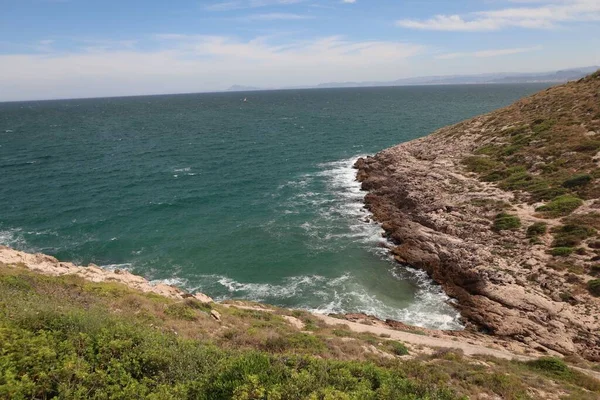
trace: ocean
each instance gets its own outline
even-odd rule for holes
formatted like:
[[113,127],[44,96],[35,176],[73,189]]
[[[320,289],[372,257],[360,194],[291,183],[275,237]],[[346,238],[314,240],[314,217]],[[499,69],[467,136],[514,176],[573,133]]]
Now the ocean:
[[351,166],[356,158],[425,135],[438,128],[506,105],[549,85],[527,84],[523,85],[478,85],[292,90],[237,93],[218,93],[0,103],[0,243],[21,250],[47,253],[65,261],[129,270],[154,281],[170,283],[220,299],[239,298],[328,313],[361,312],[431,328],[461,329],[461,323],[447,296],[424,273],[393,263],[382,246],[382,231],[362,207],[363,194]]

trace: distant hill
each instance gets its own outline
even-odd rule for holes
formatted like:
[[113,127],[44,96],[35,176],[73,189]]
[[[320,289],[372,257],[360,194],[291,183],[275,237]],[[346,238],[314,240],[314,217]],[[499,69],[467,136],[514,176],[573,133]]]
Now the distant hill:
[[579,79],[599,69],[600,67],[596,66],[588,67],[549,72],[535,73],[502,73],[471,75],[431,76],[400,79],[392,81],[344,82],[337,82],[323,83],[316,86],[326,88],[345,87],[387,86],[424,85],[466,84],[507,83],[540,83],[544,82],[553,83],[561,83]]
[[589,74],[599,70],[600,66],[585,67],[555,71],[532,73],[497,73],[465,75],[429,76],[409,78],[405,78],[392,81],[328,82],[310,86],[260,88],[251,86],[234,85],[227,89],[227,91],[249,91],[283,89],[333,88],[358,87],[395,86],[428,85],[471,84],[498,84],[521,83],[562,83],[582,78]]
[[237,85],[233,85],[226,90],[228,91],[234,92],[239,91],[248,91],[265,90],[260,88],[249,86]]

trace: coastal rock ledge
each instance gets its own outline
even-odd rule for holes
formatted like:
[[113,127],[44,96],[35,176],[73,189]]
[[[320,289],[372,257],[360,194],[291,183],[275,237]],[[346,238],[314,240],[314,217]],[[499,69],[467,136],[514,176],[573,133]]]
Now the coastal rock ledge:
[[[588,133],[600,128],[600,74],[547,90],[503,109],[439,130],[428,136],[387,149],[373,156],[356,161],[357,177],[366,191],[365,206],[381,224],[391,244],[390,251],[398,262],[425,270],[454,299],[468,330],[493,335],[499,339],[524,343],[532,350],[577,355],[592,361],[600,361],[600,303],[590,287],[599,269],[594,262],[599,259],[597,230],[589,228],[579,248],[563,247],[571,250],[555,251],[558,232],[566,231],[578,221],[593,219],[592,227],[597,225],[598,191],[596,158],[600,143],[592,142]],[[551,199],[535,191],[542,187],[564,197],[565,193],[577,197],[577,208],[571,213],[542,213],[540,207]],[[586,173],[586,188],[573,192],[567,184],[556,184],[551,180],[578,173]],[[517,168],[523,182],[539,182],[548,175],[550,180],[533,188],[530,184],[510,184]],[[515,223],[506,228],[493,222],[506,215]],[[558,165],[563,165],[547,173],[540,166]],[[527,227],[540,226],[539,235]]]
[[122,284],[136,290],[144,292],[151,292],[166,297],[174,299],[181,299],[192,297],[203,303],[208,303],[213,302],[213,299],[202,293],[190,294],[183,290],[174,286],[161,283],[153,283],[140,276],[136,275],[124,270],[110,270],[101,268],[97,265],[91,264],[86,267],[76,265],[70,262],[62,262],[55,258],[49,255],[39,253],[33,254],[15,250],[5,246],[0,246],[0,265],[20,265],[33,271],[43,274],[52,276],[75,275],[83,278],[92,282],[113,282]]

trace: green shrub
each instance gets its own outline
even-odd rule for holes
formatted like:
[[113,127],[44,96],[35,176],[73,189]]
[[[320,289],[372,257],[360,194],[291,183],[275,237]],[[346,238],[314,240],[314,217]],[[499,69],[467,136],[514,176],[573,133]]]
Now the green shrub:
[[537,208],[536,209],[537,212],[540,212],[549,217],[555,217],[564,216],[569,214],[583,204],[582,200],[572,195],[566,194],[567,195],[562,195],[555,198],[545,205]]
[[410,354],[409,353],[408,349],[403,343],[395,341],[389,341],[388,344],[390,347],[393,353],[399,356],[402,356]]
[[554,240],[552,244],[553,247],[571,247],[579,245],[582,241],[594,235],[596,231],[592,228],[586,226],[582,226],[569,224],[551,229],[554,235]]
[[471,156],[466,158],[462,161],[469,171],[479,173],[483,173],[488,172],[496,168],[500,164],[489,157],[479,156]]
[[570,369],[561,359],[553,357],[543,357],[538,359],[527,362],[526,364],[532,368],[543,371],[550,374],[554,375],[565,376],[570,375],[572,371]]
[[557,197],[568,193],[568,190],[562,187],[555,187],[548,186],[544,187],[531,188],[532,201],[545,201],[553,199]]
[[588,291],[593,295],[596,296],[600,296],[600,279],[593,279],[595,280],[590,280],[587,284]]
[[505,213],[500,213],[495,217],[493,226],[495,231],[509,230],[513,230],[518,229],[521,225],[520,219],[516,216]]
[[500,181],[507,178],[509,175],[508,171],[504,170],[495,170],[482,177],[482,181],[483,180],[487,182],[495,182]]
[[542,222],[536,222],[528,227],[527,230],[527,237],[532,238],[540,235],[544,235],[547,231],[547,224]]
[[168,306],[165,310],[165,314],[177,319],[193,321],[197,319],[197,315],[193,308],[190,307],[184,303],[176,303]]
[[580,174],[572,177],[568,179],[563,182],[562,186],[566,188],[572,188],[582,186],[584,186],[588,184],[592,181],[592,177],[588,174]]
[[600,265],[596,264],[590,267],[590,274],[596,276],[600,275]]
[[600,382],[593,378],[581,372],[572,369],[567,366],[565,362],[558,358],[554,357],[543,357],[536,360],[530,361],[525,363],[527,367],[540,372],[554,379],[574,384],[594,392],[600,390]]
[[553,256],[564,257],[571,255],[574,251],[576,249],[569,247],[557,247],[550,250],[550,254]]
[[550,120],[542,120],[541,119],[534,121],[534,122],[531,127],[532,131],[536,134],[542,133],[543,132],[551,128],[555,123],[554,121]]

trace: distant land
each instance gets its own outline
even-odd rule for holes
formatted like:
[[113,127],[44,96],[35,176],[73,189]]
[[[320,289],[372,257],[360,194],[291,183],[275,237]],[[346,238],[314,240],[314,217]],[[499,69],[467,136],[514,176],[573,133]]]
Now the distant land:
[[496,73],[468,75],[428,76],[423,77],[405,78],[392,81],[339,82],[332,82],[322,83],[312,86],[276,87],[267,88],[239,85],[234,85],[227,89],[227,91],[250,91],[284,89],[325,88],[366,87],[425,85],[473,84],[498,84],[521,83],[562,83],[582,78],[589,74],[599,70],[600,66],[591,66],[589,67],[575,68],[556,71],[532,73]]

